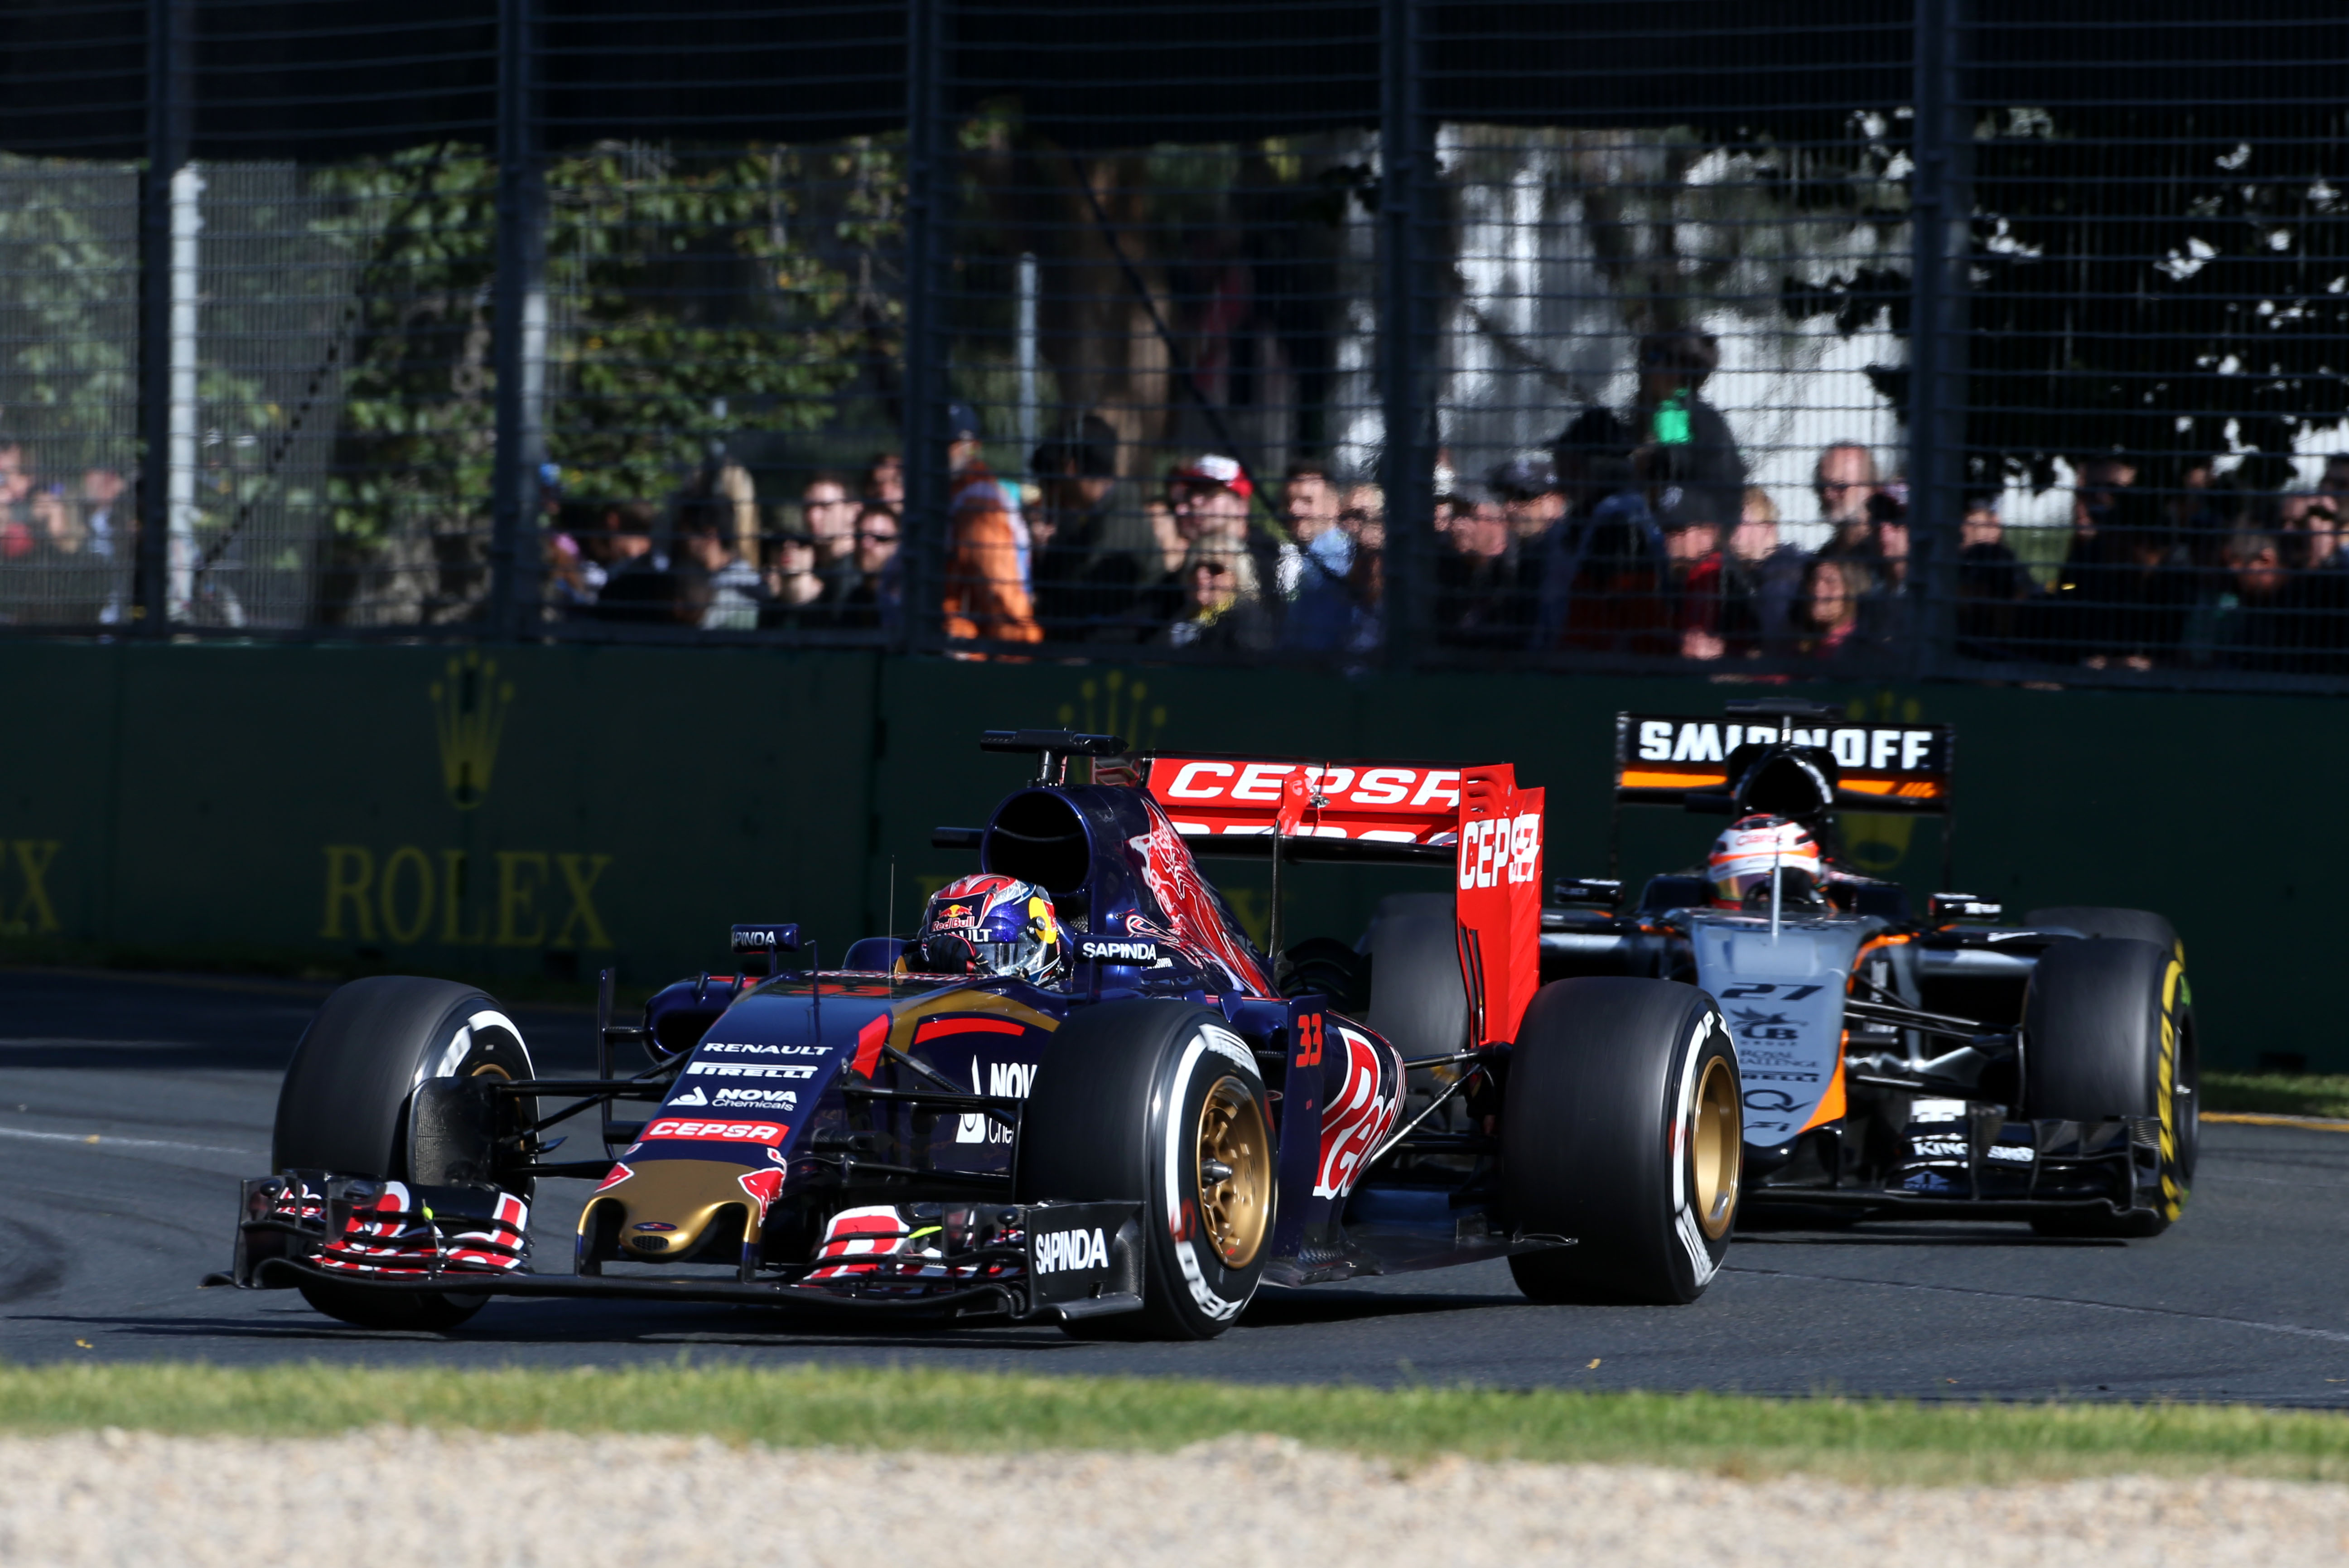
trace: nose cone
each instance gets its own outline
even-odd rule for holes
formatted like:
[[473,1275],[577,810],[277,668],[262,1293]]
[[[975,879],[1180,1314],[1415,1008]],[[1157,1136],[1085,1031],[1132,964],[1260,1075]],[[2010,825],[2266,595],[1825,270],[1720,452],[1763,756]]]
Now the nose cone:
[[[647,1161],[636,1165],[626,1178],[600,1190],[582,1212],[579,1229],[583,1258],[591,1254],[600,1236],[607,1248],[615,1241],[621,1258],[665,1262],[691,1257],[713,1245],[758,1245],[762,1208],[743,1180],[765,1173],[765,1169],[730,1162],[685,1159]],[[730,1255],[703,1261],[736,1262]]]

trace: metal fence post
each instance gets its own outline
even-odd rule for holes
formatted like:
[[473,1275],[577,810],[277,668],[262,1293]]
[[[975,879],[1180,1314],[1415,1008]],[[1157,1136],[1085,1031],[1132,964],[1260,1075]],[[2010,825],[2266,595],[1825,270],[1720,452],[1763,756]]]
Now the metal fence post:
[[1433,137],[1422,106],[1422,0],[1382,0],[1379,299],[1380,339],[1378,358],[1383,434],[1380,472],[1386,517],[1383,619],[1387,665],[1408,670],[1414,659],[1424,607],[1423,577],[1433,520],[1433,465],[1426,438],[1433,417],[1427,365],[1429,339],[1423,325],[1427,277],[1421,249],[1423,193],[1432,171]]
[[495,379],[495,423],[488,633],[496,639],[519,636],[537,621],[539,465],[544,461],[545,260],[545,184],[538,136],[537,69],[537,0],[500,0],[497,137],[496,243],[492,351]]
[[189,161],[193,109],[192,53],[193,0],[148,0],[147,156],[140,190],[139,266],[140,277],[139,425],[141,452],[137,495],[138,526],[132,600],[140,635],[160,638],[169,634],[171,597],[171,451],[173,428],[174,180]]
[[941,569],[947,546],[942,356],[940,352],[938,253],[946,217],[941,202],[949,177],[943,145],[944,0],[910,0],[907,8],[907,140],[904,345],[901,389],[901,429],[905,502],[900,648],[911,651],[935,633]]
[[1911,541],[1921,570],[1920,635],[1914,639],[1917,676],[1932,674],[1954,658],[1958,556],[1965,507],[1965,306],[1971,213],[1971,124],[1961,98],[1962,0],[1916,0],[1914,14],[1913,172],[1911,181],[1912,281],[1909,340],[1909,474],[1911,489]]

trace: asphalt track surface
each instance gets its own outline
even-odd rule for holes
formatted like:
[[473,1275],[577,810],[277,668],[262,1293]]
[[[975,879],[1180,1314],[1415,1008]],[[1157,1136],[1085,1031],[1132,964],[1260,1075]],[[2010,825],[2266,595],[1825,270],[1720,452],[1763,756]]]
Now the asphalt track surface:
[[[2294,1406],[2349,1406],[2349,1135],[2292,1128],[2210,1126],[2188,1216],[2164,1238],[2127,1243],[2037,1240],[2022,1224],[1882,1224],[1740,1235],[1723,1275],[1698,1305],[1681,1309],[1542,1307],[1523,1301],[1500,1263],[1261,1296],[1233,1331],[1207,1345],[1079,1344],[1043,1325],[945,1328],[722,1306],[497,1300],[455,1336],[363,1334],[317,1316],[293,1293],[198,1289],[201,1277],[227,1264],[238,1178],[264,1170],[279,1072],[324,987],[254,981],[0,971],[0,1358],[21,1363],[96,1358],[566,1366],[648,1361],[926,1365],[1023,1373],[1182,1374],[1256,1382],[1445,1383],[1950,1397],[2243,1400]],[[546,1072],[586,1069],[592,1022],[585,1012],[513,1009]],[[563,1258],[586,1183],[547,1183],[533,1221],[546,1252]]]

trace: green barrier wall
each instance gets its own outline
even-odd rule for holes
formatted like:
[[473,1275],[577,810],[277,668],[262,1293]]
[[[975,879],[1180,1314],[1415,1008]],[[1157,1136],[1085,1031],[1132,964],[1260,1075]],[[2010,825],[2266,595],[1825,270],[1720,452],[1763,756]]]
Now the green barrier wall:
[[[1620,708],[1708,713],[1747,689],[1690,681],[1492,675],[1354,679],[1271,671],[957,663],[729,649],[20,646],[0,648],[15,723],[0,765],[0,947],[26,955],[101,950],[171,961],[250,961],[564,978],[612,962],[637,984],[726,963],[725,928],[734,920],[799,919],[829,950],[898,919],[969,858],[927,847],[932,825],[976,824],[1026,763],[975,751],[980,728],[1062,724],[1118,731],[1138,745],[1516,762],[1521,779],[1549,787],[1547,866],[1556,874],[1607,868],[1611,716]],[[2330,983],[2336,926],[2321,845],[2324,785],[2349,774],[2349,735],[2323,700],[1933,688],[1806,691],[1882,715],[1958,726],[1956,881],[2020,911],[2041,903],[2107,903],[2163,909],[2182,931],[2212,1061],[2246,1066],[2269,1051],[2304,1054],[2313,1069],[2349,1070]],[[1290,881],[1286,932],[1356,935],[1370,900],[1415,874],[1311,867]],[[1930,820],[1870,817],[1847,823],[1854,857],[1924,892],[1940,884],[1940,826]],[[1625,816],[1622,870],[1633,877],[1701,858],[1715,821],[1644,809]],[[1226,877],[1243,914],[1261,930],[1268,906],[1262,867],[1234,867]]]

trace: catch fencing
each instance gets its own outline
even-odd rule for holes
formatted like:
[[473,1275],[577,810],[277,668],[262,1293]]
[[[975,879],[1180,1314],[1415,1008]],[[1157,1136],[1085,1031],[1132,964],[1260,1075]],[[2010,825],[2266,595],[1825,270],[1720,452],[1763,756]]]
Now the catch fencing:
[[51,0],[0,22],[0,625],[18,634],[754,641],[1019,659],[1677,671],[1767,682],[1819,675],[2328,691],[2349,686],[2349,350],[2348,16],[2312,2],[2025,5],[2012,0],[1466,4],[1453,0],[1099,3],[419,0],[394,16],[343,0]]

